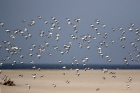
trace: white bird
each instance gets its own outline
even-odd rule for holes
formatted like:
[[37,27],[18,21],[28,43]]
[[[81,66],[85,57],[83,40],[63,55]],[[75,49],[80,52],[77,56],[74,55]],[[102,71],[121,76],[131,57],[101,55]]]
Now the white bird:
[[8,29],[4,30],[8,33],[10,33],[10,30]]
[[26,20],[22,20],[23,24]]
[[35,71],[36,67],[35,66],[32,67]]
[[2,70],[0,70],[0,75],[2,72]]
[[113,45],[115,41],[113,40],[111,40],[111,41]]
[[62,61],[60,60],[57,62],[62,63]]
[[129,27],[129,31],[132,32],[132,28]]
[[88,44],[86,47],[89,51],[90,47]]
[[59,26],[57,26],[58,30],[61,30],[61,27]]
[[4,63],[0,63],[0,66],[4,65],[2,64]]
[[51,18],[54,20],[57,18],[53,17]]
[[59,39],[59,37],[56,37],[55,40],[58,41]]
[[71,19],[67,18],[66,17],[67,21],[71,21],[69,20]]
[[125,46],[124,45],[121,46],[124,50]]
[[33,20],[31,20],[31,24],[29,24],[30,26],[35,25],[35,21]]
[[77,74],[79,70],[80,69],[76,69]]
[[27,32],[28,30],[24,25],[24,31]]
[[15,59],[14,61],[13,59],[14,65],[16,63]]
[[93,28],[95,26],[92,24],[89,25]]
[[10,35],[10,37],[14,40],[16,37],[14,35]]
[[58,48],[60,47],[56,46],[53,46],[54,49],[58,51]]
[[2,47],[2,45],[0,45],[0,50]]
[[56,86],[56,84],[53,84],[54,89]]
[[28,49],[31,51],[33,51],[33,49],[31,48]]
[[85,57],[85,60],[88,61],[90,59],[87,57]]
[[98,28],[97,27],[94,28],[97,32]]
[[20,58],[23,58],[25,56],[21,54],[20,53]]
[[100,36],[102,34],[99,32],[97,32],[97,35]]
[[37,53],[36,53],[38,58],[40,59],[41,57],[41,55]]
[[39,71],[42,69],[40,68],[36,69]]
[[31,86],[28,84],[24,84],[27,85],[27,86],[30,90]]
[[78,71],[77,75],[80,76],[80,73]]
[[4,24],[3,21],[2,23],[1,21],[0,24],[3,28]]
[[66,69],[66,66],[61,67],[64,69]]
[[23,64],[25,62],[22,61],[19,63]]
[[79,44],[79,48],[82,48],[82,44],[80,42]]
[[39,16],[37,17],[40,19],[43,17]]
[[131,82],[132,80],[132,78],[130,76],[128,79],[128,82]]
[[35,81],[36,75],[31,76],[34,78]]
[[76,22],[80,22],[82,20],[80,18],[76,18],[75,20]]
[[133,28],[135,24],[133,23],[131,23],[131,25]]
[[94,40],[96,40],[96,37],[93,37]]
[[51,52],[50,54],[49,52],[49,56],[52,56]]
[[106,28],[106,25],[104,24],[101,26],[104,28]]
[[100,49],[102,48],[97,46],[99,51],[102,50]]
[[98,19],[96,19],[96,24],[99,24],[100,22],[100,20]]
[[128,89],[131,87],[128,85],[125,87]]
[[31,53],[29,53],[29,56],[33,56],[33,54]]
[[34,64],[34,61],[30,61],[31,64]]
[[114,30],[116,29],[112,28],[113,31],[116,31]]
[[63,56],[64,52],[60,50],[60,52]]

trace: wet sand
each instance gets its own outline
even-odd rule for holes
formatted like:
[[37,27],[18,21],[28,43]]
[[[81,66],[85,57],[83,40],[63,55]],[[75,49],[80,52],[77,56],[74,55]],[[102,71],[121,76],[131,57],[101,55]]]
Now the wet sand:
[[[34,70],[2,70],[2,72],[0,75],[0,82],[3,82],[2,79],[5,76],[3,75],[7,75],[16,85],[17,86],[10,86],[0,85],[1,93],[139,93],[140,89],[140,70],[110,70],[106,73],[104,73],[100,70],[89,70],[85,71],[83,70],[79,70],[80,76],[76,75],[76,70],[40,70],[42,71]],[[34,78],[32,76],[32,74],[37,74],[35,81]],[[30,84],[31,86],[30,90],[25,84]],[[132,77],[132,81],[130,82],[128,82],[128,78],[131,77]],[[128,90],[126,87],[128,84],[130,87]],[[23,77],[20,77],[19,74],[23,74]],[[110,72],[115,72],[115,74],[110,74]],[[54,89],[53,84],[56,84],[56,86]],[[71,82],[70,83],[66,83],[67,80]],[[63,73],[66,73],[66,75],[63,75]],[[99,89],[97,92],[96,89],[99,88]],[[115,78],[111,76],[116,76]],[[107,79],[102,79],[104,77]],[[40,77],[43,76],[44,74],[44,77]]]

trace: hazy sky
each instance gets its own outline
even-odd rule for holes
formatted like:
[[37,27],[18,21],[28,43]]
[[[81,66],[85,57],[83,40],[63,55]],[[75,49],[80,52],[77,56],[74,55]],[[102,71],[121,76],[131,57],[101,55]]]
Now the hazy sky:
[[[140,35],[135,35],[136,28],[140,29],[140,0],[0,0],[0,22],[4,22],[4,27],[0,26],[0,44],[2,47],[0,50],[0,57],[1,63],[8,63],[12,64],[14,59],[18,64],[22,61],[25,63],[30,63],[30,61],[34,61],[35,64],[40,63],[55,63],[55,64],[59,63],[58,60],[61,60],[63,64],[67,63],[70,64],[73,62],[72,57],[75,57],[79,64],[83,64],[82,61],[87,56],[89,59],[87,63],[94,64],[125,64],[123,58],[127,58],[129,64],[140,64],[140,63],[135,60],[140,60],[140,50],[134,50],[140,48],[140,40],[138,43],[136,39],[140,39]],[[61,51],[67,51],[63,46],[65,44],[69,45],[68,41],[73,43],[69,50],[68,54],[61,55],[60,51],[55,50],[54,51],[53,46],[58,46]],[[12,55],[5,50],[5,46],[10,49],[10,52],[13,45],[17,46],[22,48],[22,51],[17,50],[17,54]],[[92,42],[89,43],[81,40],[81,36],[86,35],[90,34],[92,37],[96,37],[96,41],[92,38],[86,38]],[[52,17],[55,17],[59,22],[59,24],[55,24],[56,26],[52,32],[50,29],[52,23],[55,23]],[[41,44],[45,47],[45,52],[40,53],[38,49]],[[103,58],[98,54],[97,46],[101,47],[102,49]],[[14,34],[14,30],[16,30],[18,29],[24,32],[23,37],[19,31],[18,35]],[[11,41],[11,47],[3,43],[3,41]],[[107,49],[104,45],[102,47],[99,43],[103,41],[108,45]],[[72,40],[70,34],[78,37],[78,40]],[[77,26],[78,33],[74,33],[73,25]],[[53,34],[51,38],[45,37],[50,33],[47,31],[51,31]],[[72,25],[67,24],[66,18],[70,18]],[[38,36],[42,30],[45,32],[43,37]],[[60,37],[58,41],[55,40],[56,34],[60,34]],[[109,56],[112,61],[108,62],[107,58],[105,58],[105,54]],[[32,34],[32,37],[28,37],[27,41],[24,37],[29,34],[28,33]],[[89,25],[92,24],[99,29],[97,31]],[[36,25],[30,26],[29,25],[33,19]],[[119,38],[123,37],[124,35],[127,39],[120,41]],[[135,42],[133,43],[138,46],[135,49],[130,42]],[[98,26],[96,23],[96,19],[100,19],[100,23]],[[37,58],[36,52],[41,55],[41,59]],[[79,17],[81,20],[79,23],[74,20]],[[78,45],[80,43],[84,46],[80,49]],[[8,29],[12,32],[6,33],[5,29]],[[103,38],[105,33],[107,33],[107,39]],[[15,41],[10,37],[11,35],[15,36]],[[44,24],[44,20],[48,20],[48,24]],[[57,30],[57,26],[61,26],[61,30]],[[32,43],[36,45],[36,49],[32,47]],[[32,53],[33,55],[31,58],[27,53]],[[19,58],[20,54],[24,55],[24,58]],[[133,29],[131,33],[129,30],[129,26]],[[49,46],[47,47],[44,41],[48,42]],[[102,34],[99,37],[96,33],[98,32]],[[121,32],[118,27],[122,27],[123,29]],[[115,42],[113,45],[110,40],[114,40]],[[135,24],[134,27],[131,26],[131,22]],[[24,31],[25,27],[28,29],[28,32]],[[85,46],[90,46],[89,51]],[[105,23],[106,28],[101,27]],[[43,16],[40,20],[38,16]],[[124,45],[125,47],[124,49],[120,46]],[[129,53],[133,53],[130,58]],[[113,33],[112,28],[116,29]],[[51,52],[52,56],[47,55]],[[132,58],[134,58],[134,61],[129,60]],[[26,20],[24,23],[20,20]],[[11,59],[5,59],[9,56]],[[30,51],[29,48],[33,49],[33,51]],[[123,30],[126,33],[122,34]],[[140,31],[137,32],[140,34]]]

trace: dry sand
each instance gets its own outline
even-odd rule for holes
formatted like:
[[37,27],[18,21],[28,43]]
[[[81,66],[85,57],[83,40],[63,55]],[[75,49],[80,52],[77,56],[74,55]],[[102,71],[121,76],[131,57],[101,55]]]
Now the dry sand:
[[[139,93],[140,91],[140,70],[109,70],[108,73],[104,73],[100,70],[86,70],[88,71],[81,70],[79,71],[80,75],[81,76],[76,75],[76,70],[43,70],[39,71],[35,70],[2,70],[2,72],[0,75],[0,82],[3,82],[2,79],[5,76],[3,75],[8,75],[9,78],[15,82],[16,86],[10,86],[0,85],[1,93]],[[32,77],[32,74],[34,74],[36,73],[37,75],[35,81]],[[133,77],[132,82],[128,82],[128,77]],[[29,84],[31,85],[31,89],[30,89],[24,84]],[[56,83],[56,87],[55,88],[51,85]],[[108,74],[111,72],[116,72],[116,74]],[[70,83],[66,83],[66,79],[70,81]],[[130,87],[128,90],[126,87],[128,84]],[[19,74],[23,74],[23,77],[18,76]],[[95,90],[98,88],[100,88],[99,92]],[[106,77],[105,81],[104,79],[103,81],[102,77]],[[62,75],[65,71],[66,75]],[[43,75],[46,77],[39,77]],[[113,76],[116,76],[116,78],[111,77]]]

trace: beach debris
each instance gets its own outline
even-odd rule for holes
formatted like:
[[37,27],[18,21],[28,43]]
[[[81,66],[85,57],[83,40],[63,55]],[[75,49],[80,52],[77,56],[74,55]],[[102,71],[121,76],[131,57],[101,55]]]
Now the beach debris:
[[0,70],[0,75],[2,72],[2,70]]
[[2,80],[4,81],[3,85],[11,86],[15,86],[16,84],[15,85],[13,80],[12,82],[10,77],[8,80],[8,76],[5,75],[3,79]]

